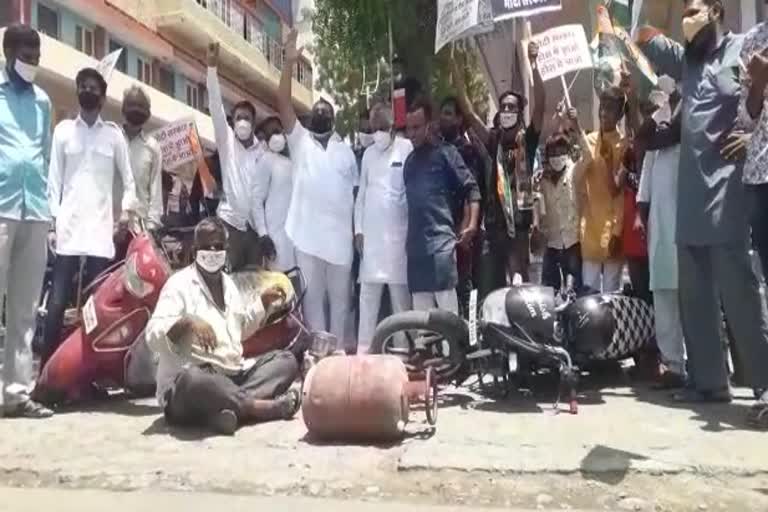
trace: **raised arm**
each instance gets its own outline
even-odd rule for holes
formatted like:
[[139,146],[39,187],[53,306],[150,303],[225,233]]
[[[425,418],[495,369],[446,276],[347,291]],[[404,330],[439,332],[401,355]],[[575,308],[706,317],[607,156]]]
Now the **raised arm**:
[[539,134],[542,130],[546,104],[546,90],[537,62],[539,51],[538,43],[532,42],[528,46],[528,55],[533,77],[533,90],[534,102],[531,120],[531,124]]
[[207,89],[209,101],[209,108],[214,128],[214,134],[219,151],[229,152],[234,143],[234,135],[227,121],[227,115],[224,107],[220,83],[217,70],[220,48],[219,43],[211,43],[208,48],[207,57]]
[[298,31],[294,28],[289,33],[285,45],[285,57],[280,79],[277,97],[277,105],[281,120],[285,130],[289,134],[293,132],[297,119],[296,113],[292,101],[292,90],[293,68],[300,58],[302,49],[297,49],[297,43]]
[[475,111],[473,106],[469,98],[467,86],[464,77],[465,67],[459,65],[457,57],[452,60],[452,71],[454,83],[458,93],[457,97],[466,120],[470,125],[470,127],[483,144],[487,146],[490,140],[490,132],[485,123]]
[[641,29],[638,35],[638,42],[641,49],[656,70],[659,75],[668,75],[678,83],[682,80],[685,51],[684,47],[680,44],[657,31],[646,29]]

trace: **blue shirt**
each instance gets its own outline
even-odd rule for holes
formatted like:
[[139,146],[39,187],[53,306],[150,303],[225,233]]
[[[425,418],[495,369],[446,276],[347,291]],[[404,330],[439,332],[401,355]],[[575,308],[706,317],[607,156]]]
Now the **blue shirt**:
[[404,168],[404,179],[408,211],[408,229],[406,247],[408,262],[408,283],[411,292],[436,292],[455,288],[458,281],[455,251],[457,238],[455,212],[466,202],[479,202],[481,198],[477,183],[455,147],[445,143],[433,144],[428,143],[414,150],[407,159]]
[[0,73],[0,217],[13,220],[42,221],[50,221],[50,214],[47,196],[48,169],[51,141],[51,103],[47,94],[40,88],[34,85],[30,87],[20,88],[9,80],[6,69]]

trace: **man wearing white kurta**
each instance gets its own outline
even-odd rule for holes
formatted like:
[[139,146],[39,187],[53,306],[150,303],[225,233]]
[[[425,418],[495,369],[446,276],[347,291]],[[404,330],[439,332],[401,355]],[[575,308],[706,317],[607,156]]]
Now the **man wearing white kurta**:
[[135,212],[137,205],[134,177],[131,169],[128,146],[122,130],[117,124],[103,121],[100,115],[106,96],[107,83],[95,69],[86,68],[79,72],[76,79],[80,113],[76,119],[65,119],[56,126],[53,136],[48,183],[49,204],[55,227],[57,257],[54,265],[52,286],[45,328],[45,345],[41,360],[42,367],[61,342],[60,335],[64,313],[72,294],[71,284],[79,269],[81,256],[86,258],[82,286],[86,286],[106,268],[115,255],[113,232],[115,221],[113,209],[113,190],[115,177],[118,173],[123,182],[122,212]]
[[678,168],[680,156],[680,144],[656,151],[646,152],[637,198],[641,211],[648,211],[648,247],[650,263],[650,287],[653,292],[657,343],[662,356],[662,361],[669,371],[663,378],[666,387],[676,387],[683,384],[686,375],[685,360],[686,353],[680,313],[680,306],[678,288],[678,267],[676,237],[675,229],[677,212]]
[[[294,166],[294,187],[285,230],[296,247],[298,263],[308,281],[304,307],[305,318],[312,330],[328,330],[350,350],[354,348],[353,340],[344,339],[345,325],[350,308],[352,294],[351,271],[353,256],[353,228],[354,188],[358,182],[356,161],[353,151],[333,130],[334,118],[333,107],[322,99],[313,105],[310,131],[298,123],[292,100],[292,70],[301,53],[296,49],[297,31],[293,30],[289,35],[285,49],[285,59],[277,99],[281,119],[288,136],[288,146]],[[325,318],[325,299],[329,301],[330,323]]]
[[405,245],[407,237],[408,217],[403,174],[404,162],[413,149],[411,142],[401,137],[392,137],[391,130],[393,124],[391,106],[380,104],[371,109],[371,125],[374,130],[374,144],[366,150],[362,160],[361,182],[355,207],[355,245],[362,254],[360,273],[360,322],[358,338],[358,353],[367,353],[378,319],[384,285],[388,286],[393,312],[408,311],[411,307],[411,298],[407,283],[407,259]]
[[286,231],[286,224],[293,188],[293,164],[288,156],[286,138],[279,118],[271,117],[261,123],[260,130],[264,135],[268,150],[261,158],[257,164],[254,174],[251,178],[252,201],[251,222],[258,233],[271,239],[274,245],[276,257],[269,265],[270,269],[283,272],[293,269],[296,265],[295,248]]

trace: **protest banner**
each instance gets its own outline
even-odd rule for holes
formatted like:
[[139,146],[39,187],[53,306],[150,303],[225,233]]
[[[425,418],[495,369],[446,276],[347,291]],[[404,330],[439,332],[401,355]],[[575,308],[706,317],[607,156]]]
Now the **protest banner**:
[[194,120],[190,118],[186,118],[171,123],[151,134],[157,141],[161,147],[163,162],[163,169],[169,171],[188,163],[197,161],[199,155],[200,145],[190,141],[190,133],[194,133],[197,138],[197,132]]
[[436,54],[447,44],[458,40],[488,32],[493,29],[492,11],[488,0],[438,0],[437,7],[437,18],[435,48]]
[[562,0],[492,0],[492,9],[494,21],[497,22],[519,17],[527,17],[534,16],[543,12],[558,11],[562,9]]
[[116,67],[118,61],[123,51],[123,48],[119,48],[104,57],[99,63],[96,68],[96,69],[102,76],[107,83],[109,83],[110,78]]
[[562,76],[570,72],[593,67],[592,55],[583,26],[579,24],[572,24],[555,27],[532,37],[525,45],[535,42],[539,45],[538,66],[543,80],[545,81]]

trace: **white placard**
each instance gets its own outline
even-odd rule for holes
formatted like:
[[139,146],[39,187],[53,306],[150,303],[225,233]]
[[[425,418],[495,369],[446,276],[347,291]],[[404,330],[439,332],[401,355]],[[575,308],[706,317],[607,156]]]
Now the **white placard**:
[[437,5],[438,14],[437,19],[435,47],[436,54],[447,44],[467,37],[487,32],[493,29],[492,13],[489,0],[438,0]]
[[163,169],[166,171],[171,171],[183,165],[197,160],[198,156],[194,146],[190,140],[190,136],[197,137],[196,126],[194,120],[190,118],[185,118],[169,124],[162,128],[152,133],[152,135],[157,141],[161,148],[163,159]]
[[99,63],[96,69],[102,76],[107,83],[109,83],[112,74],[123,51],[123,48],[120,48],[105,56]]
[[86,335],[88,335],[92,333],[98,325],[98,323],[93,296],[91,296],[87,301],[84,306],[82,310],[82,319]]
[[[582,25],[574,24],[556,27],[531,37],[530,42],[537,42],[539,46],[538,67],[544,81],[559,77],[569,72],[593,67],[592,54]],[[523,46],[527,48],[527,43]]]

